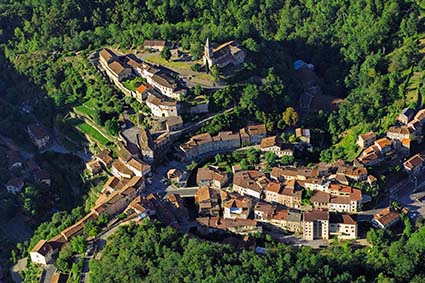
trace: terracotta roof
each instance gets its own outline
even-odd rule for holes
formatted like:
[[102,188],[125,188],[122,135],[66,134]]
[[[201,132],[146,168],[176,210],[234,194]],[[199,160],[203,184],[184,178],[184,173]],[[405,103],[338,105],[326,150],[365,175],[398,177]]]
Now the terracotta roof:
[[99,53],[100,57],[104,59],[107,63],[111,58],[115,58],[116,56],[116,54],[115,53],[108,49],[101,49]]
[[144,45],[145,49],[147,47],[153,47],[160,46],[164,47],[166,45],[166,41],[164,40],[146,40],[144,41]]
[[303,215],[303,219],[308,222],[318,220],[329,220],[329,211],[325,210],[314,210],[312,211],[305,211]]
[[316,202],[321,203],[329,203],[330,199],[330,195],[331,194],[320,191],[314,191],[312,196],[311,197],[311,202],[316,203]]
[[422,166],[422,165],[425,161],[425,156],[421,154],[416,154],[404,162],[404,166],[409,170],[413,170],[414,168],[418,166]]
[[265,135],[267,133],[266,128],[264,124],[259,124],[257,125],[251,125],[246,127],[246,132],[250,135]]
[[375,141],[375,144],[381,148],[384,148],[388,146],[391,146],[391,140],[385,137],[380,139],[379,139]]
[[116,160],[112,163],[112,167],[116,169],[120,174],[124,175],[128,175],[132,176],[134,175],[132,171],[127,168],[121,161],[117,160]]
[[108,150],[104,149],[106,150],[102,150],[100,153],[95,156],[106,164],[110,164],[113,160],[113,159],[110,155]]
[[213,194],[213,190],[207,187],[201,187],[203,188],[198,188],[196,195],[197,202],[201,202],[211,200],[212,198],[217,199],[213,196],[216,194]]
[[277,137],[275,136],[270,136],[272,137],[267,137],[262,139],[261,141],[260,148],[267,148],[272,146],[277,145]]
[[171,117],[167,117],[166,122],[166,124],[170,127],[183,124],[183,120],[181,116],[169,116]]
[[254,211],[259,211],[263,213],[263,217],[266,218],[271,218],[273,215],[275,211],[275,208],[270,203],[262,202],[258,202],[255,204]]
[[245,171],[240,171],[235,173],[233,179],[233,184],[248,189],[258,192],[260,192],[266,187],[269,182],[269,180],[264,175],[262,172],[254,170],[243,170]]
[[279,221],[286,220],[288,215],[288,210],[286,209],[276,209],[276,210],[272,218],[274,219],[272,220],[277,220]]
[[40,240],[33,248],[31,251],[32,252],[40,253],[41,255],[46,256],[48,253],[53,251],[53,249],[51,245],[45,240]]
[[360,134],[359,137],[360,138],[363,140],[377,139],[376,138],[376,134],[372,131],[369,132],[364,134]]
[[250,205],[250,200],[246,198],[232,198],[232,199],[225,201],[224,202],[223,206],[226,208],[233,208],[248,209]]
[[276,193],[280,193],[282,188],[282,185],[280,183],[274,182],[269,182],[265,190],[268,191]]
[[391,223],[399,218],[400,218],[400,214],[395,211],[392,207],[389,207],[385,208],[378,213],[374,215],[374,218],[375,220],[380,222],[384,227]]
[[141,85],[135,90],[139,93],[143,93],[149,89],[151,89],[151,87],[150,86],[146,84],[143,84]]
[[349,225],[353,225],[357,224],[355,217],[355,216],[347,214],[335,213],[331,213],[330,216],[330,222],[332,223],[336,223]]
[[113,72],[117,75],[118,75],[124,71],[125,69],[129,69],[120,62],[118,61],[114,61],[110,63],[109,62],[108,66],[112,71]]
[[310,129],[306,129],[298,128],[295,131],[295,133],[296,137],[300,137],[304,136],[306,137],[310,137],[311,133],[310,134]]
[[401,126],[392,126],[388,129],[387,133],[393,134],[408,135],[410,134],[409,128],[405,125]]
[[171,100],[163,98],[150,94],[148,97],[146,102],[158,106],[164,106],[173,107],[177,107],[177,103],[175,100]]
[[224,140],[222,141],[231,140],[239,140],[240,138],[240,137],[239,133],[234,133],[231,131],[222,131],[224,132],[219,132],[215,138],[219,140]]
[[220,182],[226,177],[226,173],[217,171],[207,168],[199,168],[197,172],[196,179],[197,183],[198,183],[204,180],[211,180],[209,181],[215,180]]
[[129,166],[136,169],[137,170],[143,173],[146,171],[150,171],[151,170],[151,166],[145,162],[136,160],[137,159],[131,159],[128,163]]

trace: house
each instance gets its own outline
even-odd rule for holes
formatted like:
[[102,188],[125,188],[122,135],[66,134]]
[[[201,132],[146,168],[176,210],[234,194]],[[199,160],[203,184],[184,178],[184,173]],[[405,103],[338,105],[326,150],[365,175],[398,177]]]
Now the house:
[[[132,158],[127,162],[123,162],[124,165],[129,169],[130,169],[135,176],[140,176],[146,177],[151,175],[151,170],[152,172],[151,166],[145,162],[137,160],[133,158]],[[114,167],[113,165],[113,169],[114,171]]]
[[269,203],[259,201],[259,202],[256,203],[254,207],[254,215],[255,219],[259,221],[268,222],[273,216],[275,212],[275,207]]
[[282,141],[279,137],[275,136],[270,137],[262,138],[260,146],[260,150],[264,152],[271,152],[275,153],[278,157],[289,156],[293,156],[294,152],[291,146],[282,143]]
[[16,178],[10,179],[6,184],[6,188],[9,193],[11,193],[15,194],[21,192],[24,187],[24,182],[21,178],[17,177]]
[[389,228],[400,220],[400,214],[394,210],[395,209],[391,207],[387,207],[382,210],[373,216],[373,218],[371,221],[372,225],[378,228],[383,229],[387,229]]
[[357,167],[345,165],[341,165],[337,167],[337,173],[336,171],[337,176],[343,176],[349,178],[350,181],[357,182],[365,181],[367,179],[368,173],[367,169],[362,165],[360,164],[361,165]]
[[32,141],[36,147],[40,150],[44,149],[48,144],[50,140],[50,137],[47,131],[41,124],[37,123],[33,124],[31,124],[27,126],[27,131]]
[[295,137],[300,140],[300,142],[307,144],[311,144],[311,133],[310,129],[306,129],[298,128],[295,131]]
[[408,123],[413,117],[415,113],[413,109],[409,108],[404,108],[401,113],[400,113],[396,119],[398,121],[403,124],[408,124]]
[[106,169],[112,165],[112,163],[114,160],[110,155],[110,153],[107,149],[103,150],[98,154],[95,157],[96,160]]
[[320,191],[314,191],[310,199],[311,205],[312,203],[313,208],[318,209],[327,209],[329,208],[330,198],[331,197],[329,193],[324,192]]
[[102,188],[101,193],[107,196],[114,192],[121,190],[124,187],[125,183],[118,178],[114,176],[110,176]]
[[424,167],[425,163],[425,154],[417,154],[411,157],[403,163],[403,166],[405,170],[408,174],[412,176],[416,176],[419,175]]
[[147,84],[143,84],[136,88],[136,90],[134,96],[139,102],[143,102],[146,99],[150,89],[151,91],[152,89],[153,88],[149,85]]
[[269,182],[264,191],[265,192],[265,196],[264,200],[268,202],[274,203],[278,203],[283,204],[283,197],[282,192],[283,188],[282,183],[281,183],[273,181]]
[[387,131],[387,136],[389,139],[396,140],[400,141],[400,142],[406,139],[414,139],[413,135],[410,128],[406,125],[401,125],[403,126],[391,126]]
[[44,265],[45,266],[50,263],[52,262],[53,256],[56,252],[53,248],[50,243],[45,240],[40,240],[32,249],[30,252],[30,257],[32,262],[36,264]]
[[115,82],[120,82],[132,76],[132,68],[124,62],[123,58],[121,58],[115,54],[115,53],[108,49],[101,49],[99,53],[99,60],[100,64],[103,68],[107,74],[110,79]]
[[145,40],[143,45],[145,49],[161,51],[167,46],[167,42],[164,40]]
[[349,240],[352,239],[356,239],[358,236],[358,228],[357,223],[355,219],[355,216],[347,214],[335,213],[330,213],[329,228],[329,236],[335,236],[339,239]]
[[158,91],[163,95],[174,100],[181,101],[187,92],[187,89],[183,88],[180,88],[176,80],[169,75],[165,73],[161,72],[157,72],[150,76],[145,77],[149,85],[151,85],[154,89]]
[[179,183],[183,174],[183,172],[179,169],[171,168],[173,169],[168,170],[167,173],[167,179],[168,179],[172,182]]
[[[362,203],[363,198],[362,191],[358,189],[352,187],[335,184],[331,184],[329,190],[331,195],[329,211],[349,212],[352,213],[358,212]],[[335,206],[331,205],[335,203]]]
[[374,145],[379,149],[380,153],[384,154],[392,150],[392,144],[391,140],[385,137],[380,139],[379,139],[374,142]]
[[197,192],[195,196],[195,201],[198,205],[199,206],[198,210],[198,214],[202,216],[218,216],[220,212],[219,197],[219,192],[216,190],[206,187],[200,187]]
[[196,179],[197,184],[201,187],[208,186],[213,187],[219,189],[223,188],[228,181],[228,174],[220,171],[211,167],[209,168],[199,168],[197,172]]
[[239,234],[245,235],[255,233],[262,233],[262,228],[261,223],[254,220],[248,219],[227,219],[216,217],[203,217],[197,218],[198,226],[198,230],[201,234],[208,235],[214,233],[223,233],[226,231],[234,233]]
[[301,206],[302,194],[302,189],[299,188],[295,180],[291,180],[286,182],[283,190],[282,191],[282,198],[281,196],[282,201],[279,203],[288,207],[293,208],[300,208]]
[[129,151],[131,156],[141,158],[148,163],[153,163],[156,157],[162,154],[162,149],[155,144],[154,140],[150,134],[148,130],[142,128],[136,127],[132,127],[119,133],[120,137],[124,140],[125,148]]
[[178,116],[179,114],[179,106],[177,102],[173,100],[166,99],[159,96],[152,94],[154,93],[149,93],[148,97],[146,101],[146,105],[148,106],[154,116],[161,117],[165,117]]
[[324,239],[325,240],[329,239],[329,220],[330,216],[328,210],[314,210],[312,211],[305,211],[303,214],[303,239],[306,240]]
[[183,128],[183,121],[181,116],[168,116],[165,123],[166,125],[166,130],[169,132],[175,131],[179,130]]
[[230,218],[231,219],[239,218],[240,219],[248,219],[251,209],[252,204],[250,198],[239,196],[235,194],[231,194],[233,195],[230,195],[230,199],[224,200],[222,205],[223,207],[223,217],[226,219]]
[[98,173],[102,171],[102,166],[100,162],[96,159],[92,159],[86,163],[86,169],[93,175]]
[[23,166],[23,161],[19,151],[13,150],[9,150],[7,153],[7,158],[8,162],[9,170],[20,168]]
[[51,184],[51,180],[49,172],[43,169],[38,169],[40,170],[36,170],[33,175],[35,182],[42,184],[40,183],[42,183],[48,186],[52,185]]
[[[143,198],[142,196],[137,196],[128,206],[125,210],[124,213],[128,215],[137,214],[140,220],[141,219],[151,216],[154,216],[156,213],[156,209],[155,202],[152,198],[148,198],[148,197]],[[160,201],[158,200],[154,197],[155,200]]]
[[200,155],[204,155],[210,153],[212,150],[213,145],[212,147],[213,140],[210,134],[208,133],[202,133],[204,134],[199,134],[191,137],[190,140],[180,145],[179,148],[183,153],[185,161],[186,160],[190,160],[195,158]]
[[260,144],[262,139],[266,137],[267,133],[266,128],[264,124],[258,124],[256,125],[250,125],[240,130],[241,142],[242,145],[246,145],[250,144],[251,145],[256,144]]
[[366,148],[372,145],[376,139],[377,138],[376,134],[372,131],[369,132],[364,134],[361,134],[358,136],[357,143],[360,148]]
[[204,48],[203,63],[209,71],[213,66],[217,66],[219,68],[223,68],[229,65],[239,65],[243,63],[246,55],[246,52],[234,41],[230,41],[222,44],[213,49],[210,44],[209,39],[207,39]]
[[278,228],[283,229],[287,231],[297,233],[301,233],[302,231],[302,215],[301,211],[293,209],[284,209],[279,208],[275,209],[274,213],[270,219],[269,217],[268,223]]
[[241,146],[239,133],[234,133],[231,131],[222,131],[217,134],[217,135],[213,137],[213,150],[216,151],[220,151],[233,149],[237,148]]
[[114,160],[111,167],[111,173],[115,176],[120,179],[130,179],[134,174],[124,163],[119,160]]
[[270,181],[268,179],[262,172],[254,170],[244,170],[235,173],[233,179],[233,190],[238,193],[242,195],[247,195],[253,197],[257,199],[261,199],[263,195],[263,191],[267,186]]
[[178,222],[182,223],[187,222],[189,218],[189,214],[188,210],[184,205],[184,203],[183,198],[176,194],[168,194],[163,200],[163,202],[170,207],[176,217],[178,221]]

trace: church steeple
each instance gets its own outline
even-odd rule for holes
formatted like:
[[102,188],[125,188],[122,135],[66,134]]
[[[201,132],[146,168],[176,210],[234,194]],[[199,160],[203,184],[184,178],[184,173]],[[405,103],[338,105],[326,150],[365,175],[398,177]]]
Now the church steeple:
[[209,38],[207,38],[206,41],[204,48],[204,56],[210,59],[211,59],[213,55],[213,51],[210,45]]
[[209,70],[212,66],[214,62],[213,61],[213,49],[211,48],[209,38],[207,38],[206,41],[204,48],[204,54],[203,58],[204,64],[206,68],[207,72],[209,72]]

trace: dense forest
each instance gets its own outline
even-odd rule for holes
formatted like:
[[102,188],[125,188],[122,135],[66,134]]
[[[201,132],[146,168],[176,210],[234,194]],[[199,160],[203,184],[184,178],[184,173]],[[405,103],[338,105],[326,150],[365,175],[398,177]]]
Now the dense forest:
[[118,47],[124,50],[139,49],[145,39],[164,39],[177,42],[195,58],[200,58],[206,38],[219,42],[229,39],[236,39],[253,54],[251,63],[246,66],[246,70],[265,78],[266,85],[259,88],[251,84],[217,94],[212,100],[220,107],[235,102],[238,106],[235,114],[217,118],[211,128],[211,132],[227,126],[241,117],[251,117],[267,124],[269,128],[286,126],[279,119],[287,107],[296,107],[302,89],[293,74],[292,63],[300,58],[315,65],[315,69],[321,79],[323,94],[344,98],[338,109],[329,115],[320,111],[300,121],[304,125],[325,127],[336,145],[322,155],[323,161],[338,158],[347,159],[346,153],[353,150],[354,142],[338,143],[341,139],[369,129],[380,130],[387,128],[399,111],[406,106],[416,106],[415,101],[405,98],[405,84],[411,72],[424,69],[425,62],[419,54],[418,38],[423,31],[424,26],[421,14],[421,1],[404,0],[298,1],[256,0],[234,1],[202,1],[196,0],[174,1],[109,1],[68,0],[64,1],[4,1],[0,6],[3,48],[5,55],[17,70],[43,89],[56,105],[56,111],[79,104],[90,98],[95,98],[97,111],[94,115],[99,124],[105,126],[114,124],[122,107],[110,90],[95,73],[91,72],[87,57],[91,52],[105,45]]
[[244,282],[297,282],[301,283],[328,282],[342,283],[347,282],[375,282],[379,283],[406,282],[416,283],[424,282],[425,229],[423,228],[412,234],[405,230],[405,234],[401,239],[390,244],[387,236],[382,230],[369,232],[368,237],[373,246],[362,249],[355,249],[347,242],[341,246],[318,251],[307,247],[298,249],[271,241],[266,243],[267,254],[263,255],[257,254],[253,251],[244,251],[239,254],[229,246],[202,241],[179,233],[171,228],[162,228],[156,224],[147,222],[143,225],[123,227],[113,235],[103,252],[102,259],[98,261],[94,260],[90,262],[90,279],[91,283],[104,282]]

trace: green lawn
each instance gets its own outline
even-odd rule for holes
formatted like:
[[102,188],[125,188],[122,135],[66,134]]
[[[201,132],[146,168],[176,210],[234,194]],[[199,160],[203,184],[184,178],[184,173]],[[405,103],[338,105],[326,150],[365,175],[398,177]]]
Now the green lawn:
[[87,101],[81,105],[74,107],[75,110],[81,113],[89,118],[93,119],[93,118],[92,114],[95,108],[94,101],[95,100],[90,100],[88,101]]
[[99,143],[104,146],[107,146],[109,142],[109,140],[103,136],[100,132],[88,124],[84,122],[81,123],[76,125],[77,129],[86,134],[91,138]]
[[162,58],[161,56],[157,55],[152,55],[150,56],[146,56],[144,59],[148,62],[161,65],[172,68],[182,69],[191,70],[191,66],[196,62],[182,62],[168,61]]

